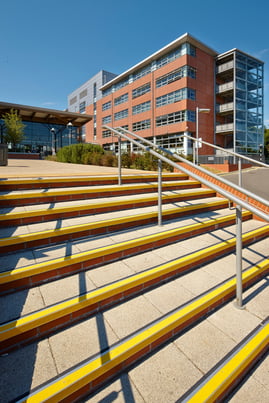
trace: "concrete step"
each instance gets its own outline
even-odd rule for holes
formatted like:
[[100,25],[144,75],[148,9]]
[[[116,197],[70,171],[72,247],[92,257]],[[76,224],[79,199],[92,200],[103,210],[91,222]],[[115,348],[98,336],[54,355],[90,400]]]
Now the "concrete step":
[[[184,304],[180,307],[165,315],[161,315],[146,327],[142,327],[126,337],[115,343],[107,344],[108,340],[104,343],[101,352],[69,369],[56,378],[51,380],[46,385],[36,389],[20,401],[75,401],[80,398],[93,392],[102,385],[106,384],[109,380],[122,373],[134,368],[134,364],[141,363],[142,358],[144,365],[150,359],[167,347],[169,341],[175,342],[180,335],[184,335],[184,331],[198,325],[201,318],[209,317],[214,313],[216,309],[222,306],[235,296],[235,279],[232,278]],[[250,268],[244,272],[243,281],[244,287],[254,283],[261,276],[268,272],[269,268],[269,261],[267,259],[258,265]],[[263,337],[268,345],[268,332]],[[199,378],[198,370],[196,376]]]
[[[173,261],[113,283],[88,293],[82,294],[76,297],[43,310],[6,323],[0,327],[0,339],[2,351],[0,353],[19,346],[29,340],[39,338],[48,333],[77,321],[80,319],[101,311],[109,306],[124,302],[125,299],[135,295],[150,288],[155,285],[159,285],[165,281],[169,280],[187,270],[196,268],[204,262],[208,262],[226,254],[231,249],[231,245],[235,246],[235,238],[230,239],[216,244]],[[243,244],[246,245],[249,240],[259,239],[262,229],[257,229],[243,235]]]
[[[58,202],[55,206],[50,204],[48,205],[40,205],[38,209],[34,209],[24,205],[13,208],[10,213],[10,208],[1,208],[0,221],[0,227],[17,226],[38,222],[45,222],[53,220],[74,217],[81,217],[85,215],[100,214],[100,213],[116,211],[122,211],[126,209],[157,205],[158,201],[158,193],[154,193],[150,196],[146,196],[142,194],[135,197],[133,196],[128,196],[114,197],[110,200],[103,198],[97,200],[85,200],[82,205],[82,201],[62,202]],[[168,192],[162,192],[162,204],[174,203],[212,197],[216,196],[215,192],[209,189],[201,188],[197,188],[197,189]]]
[[[172,243],[179,240],[196,236],[206,231],[210,231],[224,226],[233,224],[235,221],[235,213],[230,215],[205,221],[170,230],[117,243],[75,254],[62,257],[49,261],[6,271],[0,272],[0,288],[1,292],[9,292],[21,287],[29,287],[61,276],[65,276],[92,268],[102,264],[111,262],[127,256],[138,254],[148,250]],[[257,233],[251,235],[248,241],[268,236],[269,226],[264,226],[261,228],[257,229]],[[243,212],[243,219],[246,220],[251,218],[250,212]],[[228,250],[233,250],[235,244],[228,245]]]
[[[40,246],[49,245],[68,240],[73,240],[84,237],[102,234],[138,226],[151,224],[158,222],[158,210],[143,213],[139,208],[140,213],[108,219],[101,219],[88,224],[88,217],[85,218],[86,223],[81,223],[74,225],[65,225],[61,220],[61,228],[57,228],[56,224],[52,223],[53,229],[45,230],[37,232],[28,228],[29,233],[16,234],[4,238],[0,238],[0,254],[17,251],[21,249],[25,249],[32,248],[36,246]],[[229,202],[224,199],[217,199],[210,202],[191,204],[187,206],[179,207],[173,207],[167,206],[162,211],[162,220],[171,220],[183,216],[222,209],[229,207]],[[14,231],[7,227],[4,232]]]
[[205,377],[182,401],[182,403],[195,403],[203,401],[219,401],[225,398],[240,382],[247,371],[250,371],[255,364],[269,349],[269,319],[266,322],[261,324],[255,331],[248,336],[246,340],[238,345],[237,348],[230,353],[227,358],[218,365],[214,372]]
[[[0,179],[0,193],[4,190],[34,189],[47,188],[62,188],[80,186],[88,186],[113,185],[118,184],[118,175],[111,175],[93,176],[87,175],[89,176],[74,176],[62,177],[32,178],[6,179]],[[135,183],[150,181],[156,181],[158,177],[158,173],[143,173],[132,175],[131,174],[122,176],[122,184]],[[188,175],[181,173],[162,173],[162,177],[164,181],[186,180],[188,179]]]
[[[235,214],[229,208],[215,209],[227,201],[207,198],[211,195],[198,184],[180,177],[180,185],[195,186],[194,190],[163,190],[170,197],[181,197],[175,206],[168,203],[163,207],[164,214],[181,214],[192,211],[191,215],[165,220],[163,226],[154,225],[146,220],[156,220],[156,212],[152,212],[152,203],[156,203],[156,195],[141,195],[156,191],[155,183],[145,184],[144,175],[138,179],[128,177],[125,181],[142,181],[142,183],[122,186],[102,184],[93,178],[91,183],[82,178],[62,181],[29,180],[19,185],[15,182],[8,185],[25,187],[30,190],[2,192],[1,196],[10,196],[18,204],[14,208],[10,205],[1,209],[2,214],[22,220],[18,228],[8,226],[8,220],[3,218],[2,234],[9,234],[14,244],[23,246],[22,250],[0,255],[0,304],[2,308],[0,314],[1,388],[3,401],[76,401],[93,402],[121,400],[131,402],[173,402],[192,396],[195,387],[206,385],[210,374],[224,371],[218,367],[227,358],[235,362],[230,353],[244,346],[244,339],[269,317],[266,288],[269,269],[268,252],[269,225],[252,219],[250,212],[243,212],[243,280],[245,309],[240,310],[234,306],[236,284],[235,275]],[[254,350],[238,367],[238,379],[249,370],[258,357],[263,358],[268,344],[268,331],[266,326],[263,342],[246,342],[247,351]],[[259,380],[248,378],[251,401],[267,402],[266,361],[259,361]],[[234,386],[234,376],[226,372],[216,389],[231,393]],[[40,203],[39,207],[18,203],[23,194],[32,203]],[[38,247],[39,236],[44,243],[46,237],[56,244]],[[195,200],[201,189],[207,199],[188,201],[187,195]],[[84,217],[69,218],[68,214],[78,209]],[[139,226],[126,228],[136,222],[139,215]],[[124,202],[119,199],[120,192],[124,192]],[[30,225],[31,215],[32,211],[35,223]],[[106,199],[111,193],[113,204]],[[75,238],[83,235],[83,230],[88,231],[85,237]],[[44,189],[44,185],[49,186],[56,189]],[[104,233],[104,222],[109,232]],[[202,205],[206,210],[198,211]]]
[[[56,189],[30,190],[26,190],[7,192],[1,192],[0,197],[0,207],[8,207],[21,205],[38,204],[49,202],[53,202],[75,200],[80,200],[92,198],[109,197],[125,195],[131,194],[135,195],[141,193],[150,193],[158,191],[158,183],[154,182],[147,182],[145,183],[138,183],[127,185],[109,185],[86,187],[82,186],[78,188],[77,187],[65,188],[61,190]],[[189,189],[197,188],[201,187],[200,182],[193,180],[183,180],[177,181],[163,182],[162,187],[164,191],[170,190]]]

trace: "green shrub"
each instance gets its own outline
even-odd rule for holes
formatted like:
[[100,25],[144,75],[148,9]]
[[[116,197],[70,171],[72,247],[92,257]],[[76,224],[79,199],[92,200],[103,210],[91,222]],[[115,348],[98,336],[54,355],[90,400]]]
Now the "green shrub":
[[76,144],[68,146],[63,147],[57,151],[57,160],[61,162],[64,162],[80,164],[93,164],[91,161],[91,157],[88,155],[95,154],[99,154],[101,157],[104,153],[104,151],[102,147],[98,145],[91,144],[87,144],[79,143],[81,144]]

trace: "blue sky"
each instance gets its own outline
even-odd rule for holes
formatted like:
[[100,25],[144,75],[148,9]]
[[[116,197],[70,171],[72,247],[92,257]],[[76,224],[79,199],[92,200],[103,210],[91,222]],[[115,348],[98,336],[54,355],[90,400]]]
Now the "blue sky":
[[269,128],[269,35],[268,31],[269,11],[269,0],[261,0],[257,3],[240,0],[192,0],[188,1],[174,0],[159,1],[155,0],[95,0],[14,0],[1,2],[0,41],[0,101],[65,110],[67,106],[67,95],[102,69],[119,74],[183,34],[187,32],[218,52],[222,53],[233,48],[237,48],[258,58],[265,62],[265,79],[264,83],[265,95],[265,123]]

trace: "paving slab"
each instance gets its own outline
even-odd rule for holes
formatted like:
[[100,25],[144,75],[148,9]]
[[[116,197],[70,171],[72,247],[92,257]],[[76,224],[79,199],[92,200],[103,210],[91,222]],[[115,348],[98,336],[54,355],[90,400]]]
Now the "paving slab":
[[49,342],[54,359],[56,364],[57,370],[60,373],[74,366],[79,364],[84,360],[89,358],[100,352],[105,350],[110,346],[118,341],[118,337],[101,312],[94,317],[74,325],[58,333],[53,335],[49,338]]
[[150,403],[176,402],[177,399],[188,390],[191,386],[201,378],[202,373],[173,343],[161,349],[159,352],[153,355],[131,370],[129,372],[130,379],[135,385],[144,399],[145,402]]

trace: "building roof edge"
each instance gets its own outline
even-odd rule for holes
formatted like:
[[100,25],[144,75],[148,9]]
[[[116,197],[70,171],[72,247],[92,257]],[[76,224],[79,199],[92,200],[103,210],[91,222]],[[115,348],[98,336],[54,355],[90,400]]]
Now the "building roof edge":
[[185,33],[160,49],[138,63],[134,65],[105,84],[99,88],[103,90],[114,84],[115,82],[119,81],[126,76],[130,74],[137,69],[142,67],[162,56],[164,54],[178,46],[183,43],[187,41],[193,45],[212,55],[212,56],[216,56],[218,53],[214,50],[198,40],[193,36],[188,33]]

